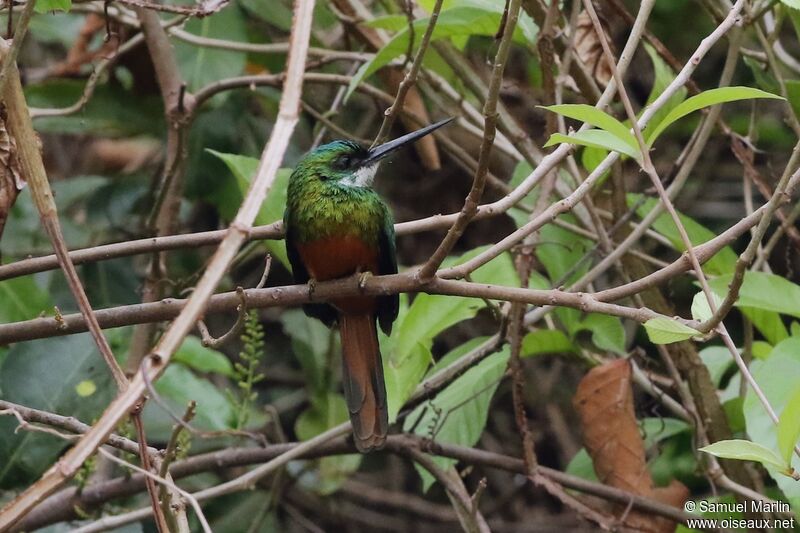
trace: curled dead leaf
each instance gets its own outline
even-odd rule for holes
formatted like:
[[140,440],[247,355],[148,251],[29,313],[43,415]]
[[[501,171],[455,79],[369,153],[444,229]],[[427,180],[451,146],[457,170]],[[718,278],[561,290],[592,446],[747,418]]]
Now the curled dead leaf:
[[15,141],[9,134],[6,128],[5,121],[5,113],[0,116],[0,237],[2,237],[3,230],[19,192],[26,185],[20,169]]
[[[668,487],[655,488],[647,466],[645,448],[635,416],[632,387],[630,383],[631,369],[629,360],[621,359],[593,368],[581,381],[572,402],[580,417],[585,447],[592,460],[595,471],[601,482],[610,486],[643,496],[655,499],[669,505],[680,507],[688,496],[688,489],[675,479]],[[638,530],[656,533],[674,531],[676,525],[671,521],[634,511],[626,512],[625,506],[617,506],[618,516],[624,516],[625,524]]]
[[[578,57],[595,79],[597,83],[603,87],[607,86],[613,75],[612,67],[604,54],[601,43],[590,18],[587,12],[584,11],[579,14],[576,28],[575,41],[575,52]],[[601,24],[604,28],[608,42],[612,42],[608,35],[608,32],[601,15]]]

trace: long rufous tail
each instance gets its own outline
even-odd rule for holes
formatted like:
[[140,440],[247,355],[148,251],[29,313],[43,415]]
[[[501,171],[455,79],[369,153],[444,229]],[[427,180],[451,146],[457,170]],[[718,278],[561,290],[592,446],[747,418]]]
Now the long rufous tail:
[[354,441],[358,450],[363,453],[382,448],[385,442],[388,428],[388,415],[383,370],[374,316],[370,314],[348,314],[342,313],[339,318],[343,356],[343,375],[344,393],[348,407],[353,428]]

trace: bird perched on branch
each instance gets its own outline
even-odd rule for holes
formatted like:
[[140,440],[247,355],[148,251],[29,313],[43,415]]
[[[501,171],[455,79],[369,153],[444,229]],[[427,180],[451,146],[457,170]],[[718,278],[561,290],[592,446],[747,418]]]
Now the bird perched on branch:
[[[381,160],[400,148],[416,141],[453,119],[446,119],[371,149],[367,149],[351,141],[339,140],[321,146],[307,154],[296,166],[289,181],[285,214],[286,246],[296,283],[309,283],[311,292],[315,282],[352,276],[397,274],[393,220],[390,210],[371,186]],[[339,325],[343,355],[343,378],[344,392],[353,428],[354,440],[359,451],[366,452],[381,448],[385,442],[388,426],[387,401],[376,324],[388,335],[397,316],[399,303],[398,295],[380,296],[365,295],[331,299],[329,303],[304,304],[304,312],[330,326]]]

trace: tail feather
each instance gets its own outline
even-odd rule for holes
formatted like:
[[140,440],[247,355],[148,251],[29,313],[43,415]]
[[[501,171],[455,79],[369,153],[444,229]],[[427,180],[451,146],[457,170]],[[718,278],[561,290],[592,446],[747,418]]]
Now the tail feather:
[[352,315],[341,313],[340,318],[340,325],[343,354],[343,372],[344,392],[350,415],[356,447],[363,453],[382,448],[385,442],[388,428],[388,415],[383,370],[374,316],[367,314]]

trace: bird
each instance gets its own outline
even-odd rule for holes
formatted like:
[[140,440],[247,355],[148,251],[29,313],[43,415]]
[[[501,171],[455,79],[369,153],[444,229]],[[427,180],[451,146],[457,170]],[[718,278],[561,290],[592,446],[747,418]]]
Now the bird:
[[[318,147],[301,158],[289,178],[284,216],[285,244],[295,284],[308,284],[312,296],[316,282],[358,276],[360,285],[366,276],[396,274],[398,270],[396,257],[394,219],[388,206],[371,186],[381,161],[388,156],[450,122],[449,118],[414,131],[373,148],[366,148],[350,140],[337,140]],[[302,306],[306,315],[320,320],[329,327],[338,324],[341,338],[343,369],[343,390],[353,429],[353,438],[358,452],[365,453],[382,448],[385,443],[388,429],[387,399],[377,329],[377,323],[388,337],[399,312],[399,295],[363,295],[333,298],[328,303],[312,302]]]

